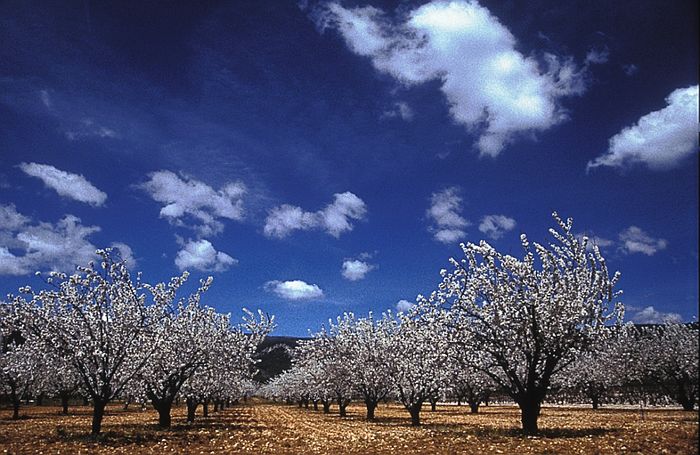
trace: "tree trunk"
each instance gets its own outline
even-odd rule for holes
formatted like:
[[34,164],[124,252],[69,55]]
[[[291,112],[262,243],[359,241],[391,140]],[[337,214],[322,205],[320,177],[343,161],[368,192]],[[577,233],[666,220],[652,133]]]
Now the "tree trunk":
[[95,399],[93,401],[93,416],[92,420],[91,433],[94,435],[100,434],[102,421],[104,414],[105,408],[107,404],[107,400]]
[[62,410],[62,414],[67,415],[68,413],[69,399],[69,395],[65,393],[61,393],[60,395]]
[[330,408],[331,404],[330,400],[322,400],[323,412],[325,414],[329,414],[330,412]]
[[676,399],[682,407],[684,411],[693,411],[694,407],[694,399],[691,393],[687,393],[684,381],[677,381],[678,387],[678,391],[676,395]]
[[171,415],[172,401],[167,399],[163,400],[153,401],[153,407],[157,410],[159,416],[158,425],[161,428],[170,428],[171,424]]
[[19,415],[20,401],[19,399],[13,399],[13,413],[12,418],[13,420],[17,420],[19,419]]
[[220,411],[219,410],[219,401],[214,401],[214,407],[213,411],[216,412]]
[[209,401],[208,399],[203,401],[203,417],[208,417],[209,415]]
[[187,422],[192,423],[194,422],[196,413],[196,409],[198,405],[198,403],[196,400],[188,398],[186,401],[187,407]]
[[597,395],[592,397],[592,408],[593,410],[597,410],[599,407],[599,398]]
[[461,404],[461,398],[458,397],[457,400],[457,406],[461,406],[462,402]]
[[534,435],[538,434],[538,419],[541,407],[541,402],[534,400],[529,400],[519,403],[521,410],[521,421],[524,434],[529,435]]
[[411,418],[411,425],[414,426],[419,426],[420,424],[420,413],[422,405],[422,401],[409,407],[409,411]]
[[367,399],[365,401],[367,411],[366,416],[367,421],[371,421],[375,419],[375,412],[378,402],[377,400]]
[[318,400],[313,400],[313,405],[314,411],[318,411]]
[[435,412],[436,410],[436,406],[437,400],[432,400],[432,398],[430,401],[431,405],[431,412]]
[[470,409],[470,413],[475,414],[477,414],[479,410],[479,402],[477,401],[470,401],[469,403]]
[[10,395],[13,407],[13,414],[12,419],[15,420],[19,419],[19,408],[21,403],[21,399],[17,392],[17,388],[15,380],[10,380],[9,384],[11,392]]
[[42,406],[44,399],[45,395],[42,391],[37,397],[36,402],[36,406]]
[[347,415],[346,409],[348,405],[350,400],[346,400],[341,398],[338,398],[337,402],[339,407],[339,413],[340,417],[346,417]]

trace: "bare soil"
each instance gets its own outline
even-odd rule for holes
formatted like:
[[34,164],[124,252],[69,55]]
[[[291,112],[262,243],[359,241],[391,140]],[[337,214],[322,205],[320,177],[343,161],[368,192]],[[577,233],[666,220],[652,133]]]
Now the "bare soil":
[[343,454],[429,454],[469,454],[611,454],[632,453],[655,454],[698,454],[698,413],[662,409],[646,410],[643,417],[639,410],[605,409],[595,411],[580,408],[544,407],[540,421],[541,436],[525,437],[519,433],[519,410],[512,406],[484,406],[478,415],[469,414],[466,406],[438,406],[437,411],[431,412],[429,406],[423,407],[421,428],[411,427],[408,413],[397,404],[379,405],[376,422],[365,422],[362,404],[350,405],[347,418],[292,406],[258,401],[232,407],[203,418],[199,415],[194,425],[185,423],[185,407],[173,408],[173,429],[161,430],[156,427],[157,415],[152,409],[142,411],[133,405],[125,412],[118,403],[109,407],[103,425],[103,434],[96,439],[89,436],[91,408],[81,406],[72,408],[70,416],[62,416],[55,407],[26,406],[22,408],[20,421],[10,420],[11,412],[6,409],[0,410],[0,453],[64,453],[68,454],[103,453],[150,453]]

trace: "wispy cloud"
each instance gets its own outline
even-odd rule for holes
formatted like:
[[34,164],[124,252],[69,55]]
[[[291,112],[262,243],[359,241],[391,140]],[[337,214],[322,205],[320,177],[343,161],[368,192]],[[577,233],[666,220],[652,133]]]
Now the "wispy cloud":
[[239,221],[244,218],[243,198],[246,193],[246,186],[240,181],[228,183],[218,190],[213,188],[205,183],[184,175],[178,175],[172,172],[162,170],[150,174],[149,180],[138,186],[151,196],[155,201],[164,204],[160,211],[160,216],[178,226],[182,226],[194,229],[202,236],[215,234],[221,232],[224,226],[220,219],[226,219]]
[[284,238],[296,230],[305,230],[320,229],[337,238],[343,233],[353,230],[352,220],[363,220],[367,211],[366,205],[362,199],[350,192],[334,194],[334,201],[323,209],[316,212],[308,212],[299,207],[286,204],[271,209],[265,222],[264,233],[269,237]]
[[38,178],[49,188],[53,189],[61,196],[95,206],[102,206],[107,199],[107,195],[92,184],[87,179],[81,175],[75,174],[60,170],[53,166],[44,164],[32,163],[21,163],[18,167],[27,175]]
[[432,223],[428,228],[429,232],[433,233],[434,239],[443,243],[453,243],[462,240],[467,233],[463,230],[472,223],[461,216],[462,206],[462,200],[459,187],[449,187],[441,191],[432,194],[430,206],[425,214]]
[[619,235],[619,239],[621,243],[621,247],[627,254],[640,253],[651,256],[666,248],[668,244],[667,240],[660,238],[655,238],[637,226],[631,226],[623,230]]
[[505,232],[513,230],[516,225],[516,221],[512,218],[502,215],[487,215],[482,218],[478,228],[478,230],[492,239],[496,240],[503,236]]
[[633,313],[631,318],[632,322],[639,324],[653,324],[676,323],[682,322],[682,318],[680,314],[671,312],[665,312],[656,310],[653,306],[648,306],[642,309],[638,309],[634,307],[626,307]]
[[284,299],[296,301],[311,300],[320,299],[324,297],[324,293],[318,285],[306,283],[305,281],[299,280],[281,281],[275,280],[273,281],[268,281],[264,286],[265,290],[273,293],[279,297]]
[[677,166],[686,158],[696,153],[698,149],[698,85],[674,90],[666,99],[667,106],[660,110],[652,112],[640,118],[635,125],[625,128],[609,140],[609,146],[606,153],[588,163],[587,170],[602,166],[625,168],[636,165],[644,165],[653,170],[666,170]]
[[[547,53],[542,55],[541,61],[521,53],[515,37],[489,10],[476,2],[458,1],[433,1],[409,12],[404,22],[392,23],[381,10],[374,7],[347,8],[333,1],[315,10],[314,18],[321,30],[334,29],[341,34],[351,51],[362,56],[369,57],[377,70],[392,76],[402,84],[411,85],[438,80],[453,119],[479,135],[477,147],[482,155],[497,156],[519,133],[545,130],[568,118],[559,101],[565,96],[581,94],[585,89],[583,71],[571,59]],[[590,59],[603,60],[603,54],[589,54]]]
[[381,118],[400,118],[406,121],[412,121],[414,117],[414,112],[412,108],[405,102],[395,102],[391,108],[386,110],[382,113]]

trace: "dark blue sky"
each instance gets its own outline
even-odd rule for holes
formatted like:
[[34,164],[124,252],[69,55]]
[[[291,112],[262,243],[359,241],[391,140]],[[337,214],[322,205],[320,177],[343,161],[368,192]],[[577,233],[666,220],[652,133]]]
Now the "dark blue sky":
[[518,233],[525,231],[532,240],[547,241],[552,210],[574,218],[577,230],[596,238],[611,268],[620,270],[628,319],[640,322],[698,318],[698,20],[697,1],[577,2],[542,1],[314,3],[251,0],[235,2],[3,2],[0,6],[0,290],[6,294],[25,284],[42,285],[32,271],[71,267],[88,259],[95,248],[116,244],[148,281],[164,280],[186,268],[195,279],[212,274],[216,279],[204,302],[237,315],[241,307],[260,308],[278,316],[278,334],[302,335],[343,311],[380,312],[434,290],[450,256],[460,256],[459,242],[486,239],[500,249],[519,255]]

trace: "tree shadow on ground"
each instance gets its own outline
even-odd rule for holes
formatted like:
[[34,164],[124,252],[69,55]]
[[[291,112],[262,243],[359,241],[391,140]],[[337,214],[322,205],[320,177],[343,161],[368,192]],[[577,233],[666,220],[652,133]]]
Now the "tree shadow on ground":
[[597,427],[585,428],[542,428],[537,435],[531,436],[524,434],[521,428],[517,427],[505,428],[476,427],[461,423],[439,423],[433,424],[427,423],[420,426],[433,430],[449,432],[451,434],[457,434],[465,436],[472,436],[480,438],[536,438],[559,439],[581,438],[590,436],[595,437],[599,437],[608,434],[613,434],[618,433],[622,430],[618,428],[601,428]]

